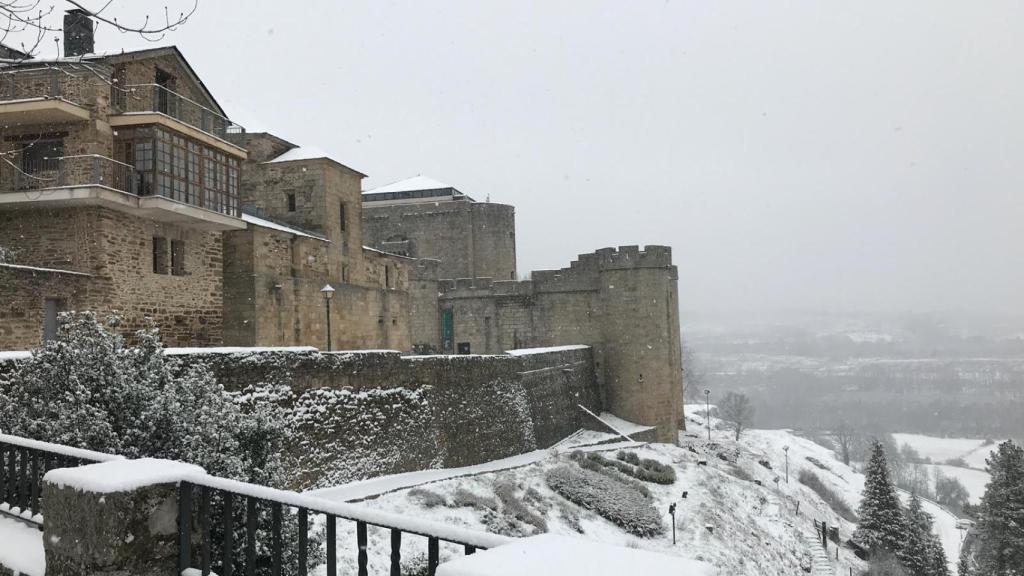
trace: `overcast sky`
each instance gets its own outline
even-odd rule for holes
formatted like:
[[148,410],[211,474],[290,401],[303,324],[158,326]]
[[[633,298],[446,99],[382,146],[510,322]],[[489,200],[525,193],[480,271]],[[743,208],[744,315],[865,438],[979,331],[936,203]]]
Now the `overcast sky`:
[[[268,129],[294,142],[318,146],[343,163],[370,175],[367,188],[417,174],[430,175],[476,197],[516,205],[519,270],[557,268],[598,247],[629,244],[671,244],[679,271],[684,312],[810,308],[827,310],[1024,312],[1024,3],[1017,1],[631,1],[447,2],[200,0],[199,9],[187,25],[161,42],[178,45],[230,115],[251,129]],[[152,46],[139,38],[100,27],[96,47],[101,50]],[[113,9],[127,21],[145,4],[181,9],[183,1],[137,2],[114,0]]]

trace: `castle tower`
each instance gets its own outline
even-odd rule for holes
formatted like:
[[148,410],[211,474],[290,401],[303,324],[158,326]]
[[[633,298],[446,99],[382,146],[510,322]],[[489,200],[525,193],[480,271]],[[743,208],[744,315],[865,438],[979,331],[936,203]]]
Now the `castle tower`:
[[678,310],[678,272],[671,260],[671,248],[661,246],[648,246],[642,253],[637,246],[625,246],[615,250],[610,248],[597,251],[599,267],[599,286],[601,313],[601,342],[606,409],[624,419],[657,427],[659,442],[676,443],[678,425],[682,418],[682,379],[680,333]]

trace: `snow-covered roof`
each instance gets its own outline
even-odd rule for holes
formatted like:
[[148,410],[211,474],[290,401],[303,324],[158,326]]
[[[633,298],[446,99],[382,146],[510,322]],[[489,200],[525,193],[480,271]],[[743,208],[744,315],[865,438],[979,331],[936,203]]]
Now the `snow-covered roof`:
[[506,351],[506,354],[513,356],[521,356],[557,352],[586,349],[590,346],[582,345],[563,345],[559,346],[538,348],[529,348],[510,350]]
[[298,146],[264,163],[274,163],[301,160],[322,159],[330,159],[330,155],[324,151],[316,147],[310,146]]
[[363,250],[388,256],[406,259],[411,260],[416,260],[416,258],[409,257],[380,250],[364,245]]
[[394,192],[402,192],[426,190],[444,189],[455,188],[450,185],[426,176],[419,175],[405,179],[363,192],[365,194],[370,194]]
[[298,236],[311,238],[327,242],[330,242],[326,238],[284,225],[269,221],[249,214],[243,213],[242,220],[249,224],[262,227],[290,233]]

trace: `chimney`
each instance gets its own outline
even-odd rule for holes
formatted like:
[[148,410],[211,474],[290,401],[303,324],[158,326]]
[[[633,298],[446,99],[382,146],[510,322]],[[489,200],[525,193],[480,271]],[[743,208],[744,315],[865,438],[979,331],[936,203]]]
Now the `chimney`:
[[63,23],[64,45],[64,56],[69,57],[80,56],[94,52],[94,25],[87,11],[80,9],[73,9],[66,12]]

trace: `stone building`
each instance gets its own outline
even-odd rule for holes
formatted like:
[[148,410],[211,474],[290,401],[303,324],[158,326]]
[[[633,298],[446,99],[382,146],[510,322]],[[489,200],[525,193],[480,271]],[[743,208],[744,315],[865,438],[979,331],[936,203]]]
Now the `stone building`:
[[366,244],[381,250],[417,258],[437,259],[440,263],[438,270],[442,278],[474,278],[487,277],[502,280],[516,280],[515,223],[514,206],[476,201],[451,186],[423,176],[418,176],[367,191],[363,195],[363,226]]
[[12,250],[14,258],[0,266],[0,350],[36,346],[46,333],[54,331],[59,310],[83,309],[121,314],[126,333],[143,326],[146,318],[156,321],[169,345],[210,345],[222,342],[222,231],[245,228],[238,200],[238,169],[247,152],[226,140],[227,133],[237,130],[176,48],[158,48],[107,56],[92,54],[92,25],[68,26],[67,21],[86,18],[76,10],[67,15],[65,28],[80,32],[65,39],[65,58],[55,61],[9,60],[0,64],[0,245]]
[[[328,326],[332,328],[330,348],[409,348],[408,258],[362,247],[360,185],[363,175],[327,157],[268,134],[249,134],[231,122],[176,47],[158,48],[108,56],[93,54],[92,23],[81,11],[70,11],[66,19],[65,59],[39,62],[6,47],[0,54],[0,245],[14,254],[0,262],[0,349],[28,349],[55,332],[60,310],[86,310],[122,316],[122,332],[130,334],[150,321],[159,326],[167,346],[258,345],[327,345]],[[334,288],[329,323],[322,288],[328,283]]]
[[300,147],[268,133],[237,134],[231,139],[250,152],[242,173],[240,191],[244,220],[250,225],[247,229],[224,234],[225,344],[247,346],[313,345],[327,348],[327,305],[320,290],[328,283],[336,290],[331,302],[331,349],[385,348],[403,351],[410,350],[408,272],[409,258],[363,247],[360,197],[363,174],[336,161],[314,148]]

